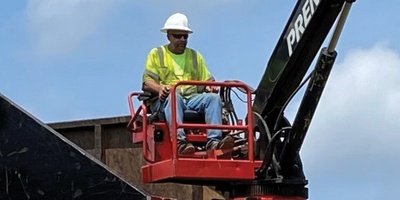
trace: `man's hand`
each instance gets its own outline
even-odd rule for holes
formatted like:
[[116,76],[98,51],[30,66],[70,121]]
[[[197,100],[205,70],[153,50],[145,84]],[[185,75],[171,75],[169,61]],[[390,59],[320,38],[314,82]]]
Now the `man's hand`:
[[214,93],[218,93],[220,88],[218,87],[220,86],[206,86],[205,88],[205,92],[208,93],[213,92]]
[[165,101],[168,96],[170,92],[170,88],[167,86],[161,85],[160,89],[158,93],[159,94],[159,98],[161,101]]

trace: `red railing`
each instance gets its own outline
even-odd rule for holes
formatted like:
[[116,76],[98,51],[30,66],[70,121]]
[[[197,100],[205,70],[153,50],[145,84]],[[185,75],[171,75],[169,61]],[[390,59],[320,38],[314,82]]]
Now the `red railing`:
[[[171,102],[176,102],[176,90],[178,86],[184,85],[207,86],[231,87],[242,88],[246,91],[247,105],[247,112],[248,110],[247,119],[247,125],[226,125],[204,124],[192,124],[186,123],[178,124],[176,118],[176,104],[174,103],[171,104],[172,108],[171,107],[172,113],[171,119],[172,123],[171,126],[172,148],[173,152],[172,153],[173,159],[178,159],[177,146],[177,128],[194,128],[199,129],[203,128],[210,129],[233,130],[242,130],[246,132],[248,140],[248,148],[253,150],[254,145],[253,124],[253,120],[251,112],[252,108],[252,98],[251,96],[252,92],[250,88],[246,84],[239,82],[214,82],[192,81],[181,81],[171,87],[170,92],[171,98]],[[249,150],[249,160],[254,163],[254,152]]]
[[[171,130],[170,129],[172,140],[172,159],[178,159],[179,157],[177,151],[177,128],[198,129],[210,129],[233,130],[241,130],[245,132],[248,140],[248,148],[253,150],[254,146],[253,123],[253,115],[251,114],[252,106],[252,92],[250,88],[245,84],[240,82],[214,82],[192,81],[181,81],[174,85],[170,88],[171,102],[175,102],[176,100],[176,91],[177,87],[183,85],[206,86],[213,86],[237,88],[241,88],[246,91],[247,109],[247,124],[238,123],[237,125],[228,125],[206,124],[198,124],[184,123],[178,124],[176,120],[176,104],[172,103]],[[142,102],[136,112],[133,102],[133,97],[137,97],[144,92],[133,92],[128,95],[128,102],[131,118],[127,126],[129,130],[133,132],[133,143],[143,142],[143,154],[144,158],[148,159],[147,144],[148,146],[147,135],[147,108]],[[249,161],[254,162],[254,151],[249,151],[248,157]],[[142,124],[139,128],[136,123],[140,115],[142,118]]]
[[[147,146],[147,141],[146,137],[147,133],[147,108],[142,102],[135,113],[135,111],[134,105],[133,102],[133,97],[137,97],[144,92],[131,92],[128,96],[128,102],[130,113],[131,118],[127,126],[130,131],[138,133],[136,134],[132,134],[132,139],[133,143],[143,142],[143,149],[142,147],[143,155],[146,159],[147,157],[147,152],[145,147]],[[137,127],[136,120],[137,122],[140,115],[142,118],[142,125],[141,127]]]

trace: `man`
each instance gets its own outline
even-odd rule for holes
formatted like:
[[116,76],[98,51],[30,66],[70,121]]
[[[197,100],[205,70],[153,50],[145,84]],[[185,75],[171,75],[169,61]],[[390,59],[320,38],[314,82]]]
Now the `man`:
[[[179,81],[195,80],[198,81],[214,81],[213,77],[207,68],[204,59],[200,53],[192,49],[186,47],[189,35],[193,32],[189,26],[187,17],[183,14],[179,13],[175,13],[167,19],[161,32],[166,33],[169,44],[156,48],[152,49],[148,55],[143,78],[143,90],[158,95],[158,99],[150,102],[150,108],[152,112],[163,111],[168,125],[171,128],[171,106],[169,88]],[[177,88],[176,100],[177,110],[177,122],[182,123],[184,110],[193,110],[205,114],[205,120],[207,124],[222,124],[221,114],[222,104],[218,92],[218,87],[212,86],[205,87],[203,91],[198,91],[197,86],[181,86]],[[234,139],[229,136],[222,139],[222,130],[208,130],[206,146],[207,150],[218,149],[228,149],[233,147],[234,143]],[[177,129],[178,153],[183,154],[195,153],[195,147],[186,141],[186,136],[183,129]]]

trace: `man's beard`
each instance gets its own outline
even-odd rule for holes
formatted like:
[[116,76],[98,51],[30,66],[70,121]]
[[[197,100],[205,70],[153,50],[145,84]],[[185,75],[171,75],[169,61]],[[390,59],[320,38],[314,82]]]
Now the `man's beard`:
[[179,53],[183,53],[185,51],[187,43],[177,43],[175,46],[176,51]]
[[185,49],[187,44],[188,43],[177,43],[176,47],[179,49],[183,49],[181,48]]

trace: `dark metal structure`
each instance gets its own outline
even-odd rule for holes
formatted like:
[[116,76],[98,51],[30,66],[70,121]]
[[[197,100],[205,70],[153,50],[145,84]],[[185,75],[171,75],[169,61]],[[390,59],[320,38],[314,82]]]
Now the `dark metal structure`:
[[35,199],[50,199],[54,200],[73,199],[95,200],[102,199],[152,199],[147,194],[139,190],[123,179],[114,173],[105,165],[57,132],[28,113],[0,93],[0,199],[14,200]]
[[[257,143],[261,146],[258,153],[264,157],[263,167],[258,171],[258,177],[265,177],[267,168],[277,177],[286,179],[295,176],[303,176],[300,159],[298,155],[328,78],[337,54],[335,48],[351,5],[356,0],[299,0],[287,24],[269,61],[268,65],[255,94],[253,109],[259,119],[255,125],[262,133],[262,138]],[[306,81],[310,81],[292,126],[284,118],[284,110],[289,102]],[[341,14],[328,48],[323,48],[315,67],[310,76],[303,80],[312,62],[339,14]],[[284,139],[281,143],[277,138]]]

